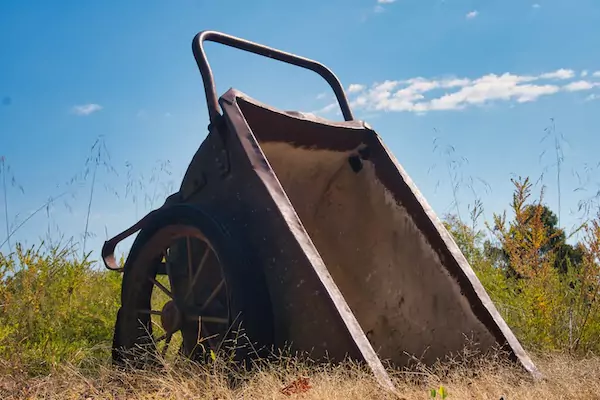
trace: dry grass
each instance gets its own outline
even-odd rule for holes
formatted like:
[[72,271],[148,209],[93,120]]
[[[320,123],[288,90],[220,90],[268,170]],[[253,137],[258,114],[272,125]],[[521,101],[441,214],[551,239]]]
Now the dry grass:
[[[9,373],[6,365],[0,381],[0,398],[5,399],[247,399],[392,399],[399,398],[382,391],[367,371],[356,365],[347,364],[335,366],[330,365],[309,367],[305,364],[289,360],[283,360],[278,363],[263,366],[251,374],[232,376],[224,365],[216,364],[209,368],[194,366],[171,366],[160,372],[145,371],[133,373],[125,373],[103,366],[88,371],[70,366],[62,366],[49,376],[30,378],[12,368]],[[600,399],[600,357],[576,358],[563,354],[546,355],[533,358],[545,376],[545,381],[533,382],[518,369],[497,359],[493,360],[445,363],[432,368],[417,366],[405,371],[391,371],[401,399],[430,399],[430,389],[444,386],[447,390],[449,399]],[[284,388],[292,384],[286,396]]]

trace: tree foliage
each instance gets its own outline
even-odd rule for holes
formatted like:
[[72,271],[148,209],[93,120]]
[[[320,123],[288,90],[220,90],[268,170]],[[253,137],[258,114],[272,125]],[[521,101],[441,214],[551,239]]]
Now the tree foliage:
[[526,178],[513,180],[515,188],[511,205],[513,217],[510,221],[505,212],[500,215],[494,215],[492,224],[486,224],[490,235],[469,226],[452,216],[446,218],[446,225],[509,325],[514,329],[520,339],[530,346],[578,351],[600,350],[600,314],[598,294],[600,287],[600,215],[580,227],[584,237],[574,245],[569,244],[564,230],[557,226],[557,217],[543,202],[543,190],[538,199],[532,199],[531,182]]

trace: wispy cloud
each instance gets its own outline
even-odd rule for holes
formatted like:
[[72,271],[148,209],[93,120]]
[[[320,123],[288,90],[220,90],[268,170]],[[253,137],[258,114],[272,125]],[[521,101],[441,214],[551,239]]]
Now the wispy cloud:
[[569,69],[560,69],[555,71],[547,73],[542,74],[541,73],[540,78],[545,79],[549,79],[564,80],[573,78],[575,76],[575,72],[573,70]]
[[319,100],[323,99],[327,97],[327,93],[325,92],[321,92],[323,93],[319,93],[316,97],[317,100]]
[[335,102],[327,105],[318,110],[311,112],[318,115],[323,114],[327,114],[334,110],[334,109],[339,105]]
[[468,19],[472,19],[478,16],[479,12],[475,10],[472,11],[466,14],[466,18]]
[[383,6],[384,5],[389,5],[396,2],[396,0],[377,0],[377,4],[374,6],[373,11],[375,14],[382,13],[386,10],[385,9]]
[[587,101],[591,101],[600,99],[600,96],[596,94],[589,94],[591,95],[587,96],[585,100]]
[[[581,80],[560,84],[556,81],[572,79],[576,72],[566,69],[560,69],[536,75],[518,75],[510,73],[496,74],[487,74],[473,79],[469,78],[448,77],[432,79],[418,77],[405,80],[389,80],[374,83],[370,86],[356,83],[349,85],[348,90],[352,107],[364,111],[378,111],[423,113],[431,111],[450,110],[458,110],[500,102],[510,102],[514,104],[533,102],[544,96],[548,96],[563,92],[575,92],[589,90],[600,85],[600,83]],[[325,114],[335,110],[336,104],[332,102],[316,113]]]
[[532,6],[532,8],[537,9],[541,8],[541,5],[537,3],[534,3]]
[[600,77],[600,71],[597,71],[593,73],[592,76],[595,77]]
[[365,89],[365,86],[360,84],[350,84],[347,91],[349,92],[347,93],[356,93],[361,91]]
[[564,90],[572,92],[577,91],[588,90],[593,88],[599,85],[598,83],[593,83],[588,81],[582,80],[574,82],[568,84],[564,86]]
[[100,105],[91,103],[90,104],[78,105],[72,107],[72,112],[77,115],[84,116],[86,116],[98,111],[102,110],[104,108]]
[[580,76],[582,77],[586,77],[588,74],[589,73],[588,70],[583,70],[582,72],[581,70]]

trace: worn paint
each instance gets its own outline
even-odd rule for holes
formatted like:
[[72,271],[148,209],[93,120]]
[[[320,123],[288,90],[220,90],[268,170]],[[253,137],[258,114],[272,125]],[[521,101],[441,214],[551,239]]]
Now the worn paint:
[[376,351],[383,357],[404,365],[411,354],[429,362],[464,349],[466,334],[485,349],[496,343],[493,337],[473,313],[458,284],[448,273],[437,254],[407,212],[377,178],[374,166],[370,161],[363,161],[363,168],[356,174],[347,162],[353,151],[340,152],[296,147],[286,142],[264,142],[261,146],[328,269]]

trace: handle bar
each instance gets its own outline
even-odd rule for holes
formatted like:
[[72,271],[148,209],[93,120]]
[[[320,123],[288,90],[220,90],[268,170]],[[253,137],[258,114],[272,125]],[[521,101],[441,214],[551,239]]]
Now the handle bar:
[[342,86],[340,82],[333,72],[322,64],[315,61],[232,36],[219,32],[206,30],[198,33],[194,38],[192,44],[193,53],[202,76],[211,124],[215,124],[220,116],[218,100],[213,74],[207,59],[203,45],[204,41],[210,41],[278,60],[287,63],[311,70],[317,73],[328,82],[335,94],[345,120],[350,121],[354,120],[350,107]]

